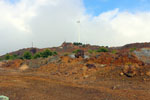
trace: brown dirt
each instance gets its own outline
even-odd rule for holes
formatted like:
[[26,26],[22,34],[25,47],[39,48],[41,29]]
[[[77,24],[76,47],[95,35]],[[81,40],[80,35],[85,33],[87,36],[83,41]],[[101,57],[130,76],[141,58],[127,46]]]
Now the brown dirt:
[[[115,54],[109,53],[102,53],[94,54],[88,59],[78,58],[74,59],[67,56],[61,56],[44,59],[29,60],[27,61],[19,60],[9,61],[1,63],[0,72],[0,95],[4,95],[10,97],[10,100],[150,100],[150,65],[145,64],[141,61],[133,54],[120,51],[120,52]],[[126,77],[129,73],[132,77]],[[86,66],[91,65],[95,67]]]
[[[146,75],[147,68],[150,68],[148,66],[140,70],[143,75],[139,75],[132,77],[128,77],[124,75],[119,75],[123,71],[122,67],[112,65],[112,66],[105,64],[107,65],[95,63],[96,68],[91,68],[89,69],[85,64],[91,62],[82,58],[76,59],[72,59],[68,57],[61,57],[61,62],[50,63],[40,67],[40,68],[29,69],[22,71],[19,70],[20,66],[17,70],[15,66],[15,69],[8,67],[6,67],[0,68],[0,95],[4,95],[10,97],[10,100],[150,100],[150,77]],[[11,65],[14,65],[15,61],[14,63]]]

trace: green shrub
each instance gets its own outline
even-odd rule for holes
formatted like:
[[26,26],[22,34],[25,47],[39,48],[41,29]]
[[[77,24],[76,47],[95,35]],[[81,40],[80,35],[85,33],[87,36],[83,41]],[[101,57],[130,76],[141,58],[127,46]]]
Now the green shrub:
[[102,47],[98,49],[97,52],[108,52],[110,50],[106,49],[108,48]]
[[33,57],[35,59],[42,57],[41,56],[41,54],[40,53],[36,53]]
[[75,50],[74,49],[73,53],[77,53],[81,50],[79,49]]
[[19,59],[22,59],[23,61],[24,57],[20,56],[16,57]]
[[13,57],[15,59],[19,58],[18,57],[18,55],[14,54]]
[[6,54],[5,56],[5,60],[10,60],[10,58],[11,58],[9,54]]
[[94,51],[92,50],[88,50],[88,51],[91,55]]
[[27,60],[32,59],[32,55],[31,52],[25,52],[23,56],[24,59],[29,59]]
[[73,45],[78,46],[82,45],[82,43],[78,42],[74,42]]
[[68,56],[70,54],[66,53],[65,52],[64,56]]
[[137,48],[133,47],[135,48],[130,48],[130,52],[134,52]]
[[0,62],[1,61],[4,59],[0,58]]
[[117,53],[117,50],[113,50],[112,53],[115,54]]
[[57,55],[59,54],[55,51],[54,50],[53,55]]
[[53,53],[48,49],[44,50],[46,51],[41,52],[41,57],[46,58],[53,55]]

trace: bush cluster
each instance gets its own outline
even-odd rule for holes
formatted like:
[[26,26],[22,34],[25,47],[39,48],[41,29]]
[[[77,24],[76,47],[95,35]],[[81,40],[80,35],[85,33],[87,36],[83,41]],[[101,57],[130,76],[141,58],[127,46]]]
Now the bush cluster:
[[14,55],[6,54],[4,59],[0,59],[1,60],[8,60],[21,59],[27,59],[27,60],[40,58],[43,57],[41,58],[46,58],[50,56],[57,55],[57,52],[53,52],[48,49],[47,49],[42,52],[35,53],[34,55],[30,52],[32,51],[28,51],[23,54],[23,56]]
[[78,46],[84,45],[82,43],[78,42],[74,42],[73,45]]
[[77,53],[81,50],[79,49],[75,50],[74,49],[73,53]]
[[109,51],[108,48],[104,47],[100,47],[97,51],[98,52],[108,52]]
[[133,52],[138,48],[134,47],[132,48],[130,48],[130,52]]
[[[19,56],[15,55],[6,54],[4,59],[7,60],[12,60],[17,59],[17,57]],[[1,60],[3,60],[2,57]]]

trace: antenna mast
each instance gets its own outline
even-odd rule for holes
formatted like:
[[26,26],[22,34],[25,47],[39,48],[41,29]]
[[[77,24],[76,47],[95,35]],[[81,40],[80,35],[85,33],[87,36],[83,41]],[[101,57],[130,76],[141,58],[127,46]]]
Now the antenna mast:
[[81,30],[81,21],[79,20],[76,22],[79,24],[79,28],[78,37],[78,41],[80,44],[80,40]]

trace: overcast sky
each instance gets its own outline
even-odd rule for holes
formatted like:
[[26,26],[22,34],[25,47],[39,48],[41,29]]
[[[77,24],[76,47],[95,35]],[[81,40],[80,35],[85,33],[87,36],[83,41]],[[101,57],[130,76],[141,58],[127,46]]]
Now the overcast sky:
[[78,41],[79,23],[76,22],[79,20],[81,21],[81,42],[99,45],[112,46],[118,46],[123,45],[128,43],[141,42],[150,42],[150,0],[0,0],[0,55],[17,50],[23,48],[31,47],[33,41],[35,47],[41,48],[48,47],[57,46],[61,45],[61,43],[65,41],[70,42],[74,42]]

